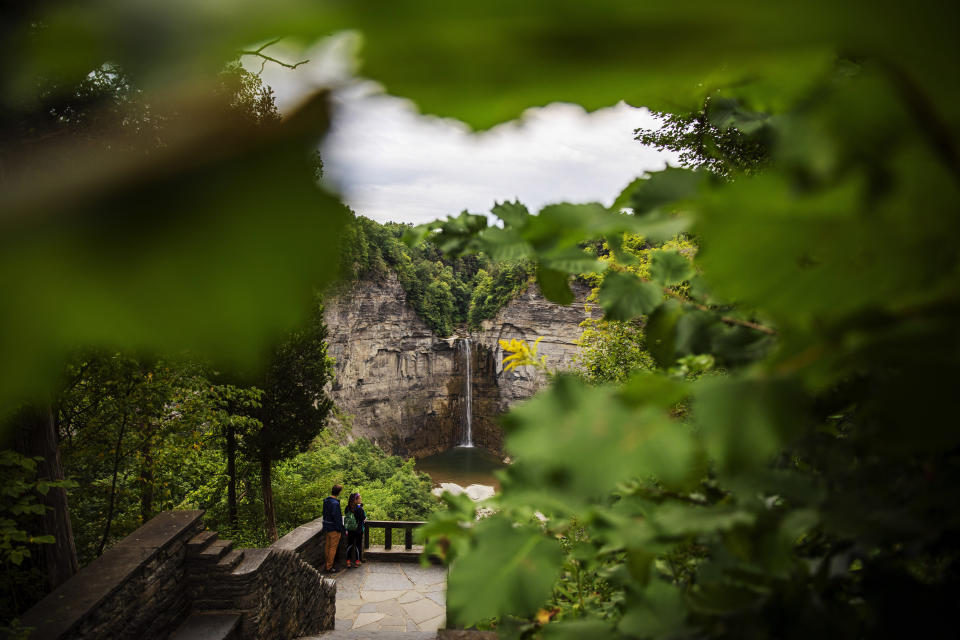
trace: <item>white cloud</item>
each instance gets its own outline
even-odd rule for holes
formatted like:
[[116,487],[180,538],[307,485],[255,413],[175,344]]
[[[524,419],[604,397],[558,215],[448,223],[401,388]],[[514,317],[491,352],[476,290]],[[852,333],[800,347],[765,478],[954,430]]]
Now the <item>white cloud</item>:
[[475,135],[461,122],[419,114],[413,102],[384,94],[374,82],[353,80],[349,52],[356,43],[350,35],[343,35],[322,41],[299,56],[295,50],[280,52],[287,59],[311,58],[311,62],[293,71],[267,65],[263,79],[275,89],[280,110],[291,109],[307,91],[323,86],[335,86],[335,122],[322,147],[326,179],[343,194],[345,200],[357,213],[382,221],[425,222],[465,210],[485,214],[495,202],[518,199],[534,211],[547,204],[564,201],[611,203],[620,190],[636,176],[663,168],[671,156],[641,145],[633,139],[634,128],[656,126],[648,110],[632,108],[623,103],[588,114],[577,105],[559,103],[528,110],[521,119]]

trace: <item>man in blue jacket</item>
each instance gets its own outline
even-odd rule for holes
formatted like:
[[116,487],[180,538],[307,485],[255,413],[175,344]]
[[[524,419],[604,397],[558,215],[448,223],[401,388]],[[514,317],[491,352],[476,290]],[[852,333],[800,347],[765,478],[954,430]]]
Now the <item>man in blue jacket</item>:
[[322,517],[322,525],[326,541],[325,570],[329,572],[333,570],[339,542],[345,531],[340,503],[338,497],[342,490],[342,485],[336,484],[332,487],[330,496],[324,499]]

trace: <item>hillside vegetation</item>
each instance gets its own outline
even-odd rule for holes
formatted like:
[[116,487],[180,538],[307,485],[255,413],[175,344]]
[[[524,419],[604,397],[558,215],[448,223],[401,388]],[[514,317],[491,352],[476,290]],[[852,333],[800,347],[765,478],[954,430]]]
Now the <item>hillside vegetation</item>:
[[422,242],[411,245],[403,241],[404,234],[410,231],[411,225],[392,223],[381,224],[362,216],[356,216],[347,228],[341,251],[341,272],[352,279],[384,277],[390,270],[394,272],[406,293],[408,302],[433,331],[443,337],[449,336],[457,326],[465,323],[470,327],[478,327],[481,321],[492,317],[506,304],[525,289],[533,273],[531,262],[523,260],[506,260],[497,262],[482,254],[447,259],[434,243]]

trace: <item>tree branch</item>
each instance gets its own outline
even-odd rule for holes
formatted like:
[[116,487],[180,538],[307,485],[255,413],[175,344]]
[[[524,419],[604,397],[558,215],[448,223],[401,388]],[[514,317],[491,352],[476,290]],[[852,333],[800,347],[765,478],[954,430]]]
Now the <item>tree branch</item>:
[[260,72],[261,74],[267,62],[273,62],[283,67],[290,69],[295,69],[300,66],[309,62],[309,58],[295,63],[288,63],[263,53],[266,48],[279,42],[280,38],[277,38],[264,44],[258,48],[253,50],[243,50],[239,51],[239,56],[248,55],[255,56],[262,59]]
[[956,145],[949,125],[938,111],[936,106],[923,89],[902,67],[892,60],[884,58],[879,58],[880,66],[887,74],[905,106],[914,118],[922,135],[955,179],[960,180],[960,152]]
[[[749,328],[769,335],[777,335],[777,330],[754,322],[739,319],[729,316],[720,316],[720,320],[727,324]],[[714,310],[703,304],[687,298],[667,287],[662,288],[665,293],[684,303],[691,304],[699,310],[704,311],[713,312]]]

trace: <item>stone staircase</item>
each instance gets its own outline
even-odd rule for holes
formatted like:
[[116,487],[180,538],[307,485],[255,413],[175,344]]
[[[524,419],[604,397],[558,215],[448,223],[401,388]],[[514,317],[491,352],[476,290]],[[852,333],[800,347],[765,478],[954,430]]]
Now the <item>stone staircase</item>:
[[216,531],[203,531],[187,542],[185,566],[187,589],[192,606],[190,615],[171,636],[169,640],[236,640],[267,637],[294,637],[302,634],[302,629],[333,628],[336,583],[325,579],[294,550],[274,547],[268,548],[234,549],[232,541],[219,539]]
[[233,591],[222,589],[223,577],[233,573],[245,558],[245,549],[233,549],[233,541],[219,539],[217,531],[203,531],[188,541],[186,547],[186,567],[188,587],[193,605],[192,612],[170,637],[170,640],[240,640],[241,612],[234,609]]

